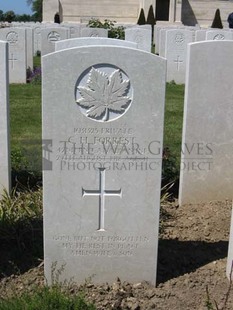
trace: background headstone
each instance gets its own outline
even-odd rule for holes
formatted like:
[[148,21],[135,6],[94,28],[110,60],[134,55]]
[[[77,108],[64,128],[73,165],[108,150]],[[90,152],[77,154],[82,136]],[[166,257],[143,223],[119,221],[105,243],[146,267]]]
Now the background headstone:
[[26,61],[26,65],[27,69],[29,66],[32,70],[33,68],[33,64],[34,46],[33,29],[28,27],[24,29],[26,29]]
[[232,40],[232,33],[229,31],[219,29],[217,30],[212,30],[206,31],[206,40],[215,40],[219,41],[224,40]]
[[99,28],[91,28],[88,27],[81,29],[81,37],[108,37],[108,31],[107,29]]
[[167,30],[166,34],[165,57],[167,60],[167,81],[169,82],[173,81],[178,84],[182,84],[185,82],[186,62],[187,47],[188,43],[192,42],[193,34],[190,30],[176,29],[178,30]]
[[94,37],[92,37],[88,38],[79,38],[64,40],[55,42],[55,51],[56,51],[69,48],[91,45],[112,45],[129,47],[133,48],[137,48],[137,44],[136,43],[123,40],[114,39],[108,38]]
[[125,40],[137,43],[139,49],[149,52],[151,52],[151,46],[152,42],[151,41],[152,37],[152,33],[151,29],[137,28],[136,27],[134,28],[125,29]]
[[179,202],[180,204],[208,202],[215,200],[224,200],[228,198],[232,199],[233,168],[232,164],[233,160],[233,148],[232,137],[233,127],[232,123],[233,113],[232,105],[233,91],[232,85],[233,51],[233,41],[206,41],[190,44],[188,54],[188,62],[185,95],[181,163]]
[[195,35],[195,42],[204,41],[206,40],[206,33],[207,29],[199,29],[201,30],[196,30]]
[[26,83],[26,29],[16,28],[11,27],[13,28],[4,28],[0,29],[0,40],[7,41],[9,44],[9,79],[10,83]]
[[3,189],[6,189],[9,193],[10,191],[11,177],[10,156],[9,128],[9,91],[8,86],[9,88],[8,57],[8,43],[0,41],[0,60],[1,58],[0,65],[0,197]]
[[37,25],[37,24],[33,27],[34,37],[34,55],[37,55],[37,53],[41,53],[41,29],[45,27],[41,25]]
[[155,284],[156,274],[160,199],[161,167],[165,90],[166,78],[165,79],[166,64],[165,60],[152,54],[135,49],[115,46],[89,46],[63,50],[43,57],[42,61],[43,71],[42,83],[43,93],[43,141],[46,145],[43,178],[44,208],[45,274],[47,279],[51,284],[51,268],[54,263],[59,267],[64,265],[64,271],[61,275],[61,281],[72,278],[79,283],[90,277],[96,283],[112,282],[118,277],[123,281],[137,282],[145,280]]
[[233,266],[233,209],[232,207],[231,224],[229,239],[228,252],[227,263],[226,274],[229,280],[230,280],[230,275],[232,276],[231,279],[232,281],[233,279],[233,274],[232,270]]
[[51,28],[48,27],[41,29],[41,54],[42,56],[55,51],[55,42],[62,40],[68,39],[68,34],[69,32],[67,28],[63,27],[57,27]]

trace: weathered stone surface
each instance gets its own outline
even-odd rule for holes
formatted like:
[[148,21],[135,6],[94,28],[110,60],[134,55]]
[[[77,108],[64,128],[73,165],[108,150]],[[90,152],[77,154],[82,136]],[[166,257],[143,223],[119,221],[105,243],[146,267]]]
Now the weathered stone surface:
[[25,29],[17,28],[1,28],[0,31],[0,40],[9,42],[9,79],[10,83],[26,83],[26,31]]
[[165,58],[167,59],[167,82],[174,81],[178,84],[182,84],[185,82],[186,62],[187,47],[188,43],[192,42],[193,38],[193,33],[188,30],[178,29],[175,30],[167,30],[166,35]]
[[101,28],[90,28],[86,27],[86,28],[81,29],[81,37],[106,37],[107,39],[108,35],[108,30]]
[[139,49],[149,52],[151,52],[151,47],[152,41],[151,43],[152,36],[151,27],[150,29],[144,28],[134,27],[136,28],[131,28],[125,29],[125,40],[137,43]]
[[8,90],[9,85],[8,56],[8,43],[0,41],[0,60],[1,58],[0,65],[0,197],[4,188],[10,193],[11,174],[10,161],[10,153],[9,130],[9,88]]
[[80,283],[89,278],[95,283],[113,282],[118,276],[123,281],[138,282],[145,280],[155,284],[157,259],[162,151],[166,64],[165,60],[152,54],[135,49],[113,46],[90,46],[63,50],[43,57],[42,61],[43,69],[43,115],[44,171],[43,181],[44,201],[45,274],[51,284],[51,269],[53,264],[57,263],[57,268],[64,267],[60,280],[71,279]]
[[49,28],[51,27],[48,27],[41,29],[41,54],[42,56],[55,51],[55,42],[62,40],[68,39],[69,32],[67,28],[63,27],[57,27]]
[[79,38],[64,40],[55,42],[55,51],[56,51],[69,48],[84,46],[95,45],[112,45],[129,47],[133,48],[137,48],[137,44],[136,43],[122,40],[107,38],[95,37],[93,37],[89,38]]
[[232,189],[233,175],[232,164],[233,160],[232,143],[232,123],[233,111],[232,106],[233,90],[232,86],[233,48],[233,42],[229,41],[207,41],[190,44],[189,50],[185,97],[182,146],[181,164],[180,185],[179,200],[180,204],[206,202],[216,200],[232,199]]

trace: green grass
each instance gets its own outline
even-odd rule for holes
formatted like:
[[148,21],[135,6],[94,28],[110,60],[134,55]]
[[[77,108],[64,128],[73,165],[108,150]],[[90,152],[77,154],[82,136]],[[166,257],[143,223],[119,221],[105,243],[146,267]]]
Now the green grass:
[[25,293],[21,296],[5,300],[0,300],[0,310],[60,310],[96,310],[95,306],[86,302],[82,296],[78,295],[72,295],[66,292],[62,291],[59,286],[55,286],[49,287],[45,286],[44,288],[40,288],[36,289],[33,293],[29,294],[30,293]]
[[20,150],[20,151],[26,159],[30,166],[32,166],[31,170],[36,170],[41,169],[41,143],[40,145],[41,137],[41,85],[25,84],[11,84],[9,92],[10,104],[10,130],[11,144],[12,154]]
[[[25,157],[31,171],[41,171],[41,100],[41,85],[29,84],[22,85],[12,84],[10,87],[10,113],[11,145],[13,153],[17,152],[16,161],[24,161]],[[164,126],[164,147],[169,148],[169,156],[171,156],[173,160],[172,166],[175,163],[177,169],[179,168],[181,144],[183,111],[184,93],[184,85],[177,85],[173,83],[168,83],[166,90],[165,125]],[[40,57],[34,57],[34,63],[36,66],[40,66]],[[21,151],[22,159],[19,158],[20,153]],[[15,161],[13,157],[13,161],[15,165]]]
[[41,65],[41,57],[37,56],[34,56],[33,61],[34,67],[40,67]]
[[180,155],[181,149],[182,129],[183,119],[184,92],[184,85],[177,85],[172,83],[168,83],[166,90],[166,99],[165,114],[164,137],[164,147],[169,147],[170,151],[174,156],[176,160],[177,164],[179,164]]

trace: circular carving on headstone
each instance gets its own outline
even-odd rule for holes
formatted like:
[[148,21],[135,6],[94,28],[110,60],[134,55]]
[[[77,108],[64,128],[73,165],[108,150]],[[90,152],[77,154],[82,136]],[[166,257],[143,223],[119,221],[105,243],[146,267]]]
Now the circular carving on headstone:
[[97,31],[93,31],[90,33],[90,37],[99,37],[99,35]]
[[12,31],[8,33],[6,37],[7,42],[10,44],[16,44],[18,41],[18,34],[14,31]]
[[218,34],[214,36],[213,40],[224,40],[225,38],[226,37],[222,34]]
[[184,43],[185,39],[184,34],[180,33],[177,33],[175,37],[175,43],[178,45],[182,45]]
[[125,72],[118,67],[108,64],[98,64],[90,67],[81,74],[77,81],[75,88],[75,99],[80,109],[81,113],[90,119],[100,122],[107,122],[116,120],[125,114],[130,107],[133,99],[133,90],[129,78]]
[[134,37],[134,42],[139,44],[143,42],[143,36],[140,32],[136,32],[136,33]]
[[60,34],[59,33],[55,31],[51,31],[48,35],[48,41],[52,43],[56,43],[55,42],[60,40],[61,38]]
[[34,33],[38,34],[39,36],[41,33],[41,28],[39,27],[35,27],[34,29]]

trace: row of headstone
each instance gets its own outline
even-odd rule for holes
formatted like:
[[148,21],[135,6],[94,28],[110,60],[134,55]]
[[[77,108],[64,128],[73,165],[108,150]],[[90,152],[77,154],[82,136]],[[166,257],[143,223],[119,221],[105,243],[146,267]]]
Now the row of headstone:
[[[233,196],[232,186],[233,182],[233,139],[232,135],[233,127],[232,123],[233,111],[232,106],[233,90],[232,86],[233,56],[233,41],[217,41],[216,40],[192,43],[188,46],[186,82],[185,85],[185,97],[183,127],[179,192],[179,205],[206,203],[212,201],[222,201],[228,199],[232,200]],[[231,228],[227,264],[227,273],[228,279],[232,275],[233,261],[233,212],[232,214]]]
[[167,28],[156,27],[158,28],[156,32],[157,36],[156,48],[159,55],[167,59],[167,81],[169,82],[173,81],[179,84],[185,83],[186,61],[187,49],[187,45],[192,42],[196,42],[206,40],[233,40],[233,32],[230,30],[222,30],[220,29],[216,30],[204,29],[206,30],[190,27],[181,27],[174,29],[174,27],[165,27]]
[[[69,25],[66,24],[62,26],[54,25],[57,27],[51,27],[51,24],[44,24],[40,25],[36,24],[30,24],[30,27],[25,27],[22,23],[21,28],[17,27],[9,27],[0,29],[0,39],[9,43],[9,69],[10,83],[26,83],[27,75],[27,69],[29,68],[33,69],[33,56],[39,52],[42,56],[55,51],[55,43],[61,40],[65,40],[70,38],[83,37],[103,37],[107,38],[109,32],[105,29],[97,28],[90,28],[81,26]],[[134,28],[126,29],[126,41],[136,43],[138,48],[150,52],[151,50],[151,29],[141,28],[136,27]]]
[[[75,281],[82,282],[93,275],[93,282],[113,281],[117,277],[133,282],[145,280],[155,283],[159,220],[159,205],[161,174],[161,160],[166,72],[166,63],[165,59],[136,49],[129,43],[123,41],[122,46],[113,46],[113,40],[105,38],[85,38],[77,40],[74,45],[60,46],[57,41],[57,52],[43,57],[43,142],[53,147],[48,150],[50,155],[44,164],[45,267],[47,277],[50,282],[52,264],[65,265],[65,271],[60,280],[74,277]],[[188,49],[183,132],[179,199],[180,205],[232,198],[232,113],[231,102],[233,93],[231,85],[233,41],[208,41],[189,44]],[[10,179],[9,145],[8,86],[8,43],[0,41],[1,65],[1,119],[0,142],[2,151],[0,155],[0,172],[1,186],[9,189]],[[233,240],[230,240],[227,270],[228,274],[233,260]],[[85,47],[75,47],[84,43]]]
[[[117,276],[126,281],[135,282],[145,280],[155,284],[157,255],[161,174],[161,161],[166,75],[166,59],[126,46],[113,46],[109,39],[92,38],[70,40],[56,43],[56,52],[43,57],[43,139],[50,147],[44,166],[44,199],[45,271],[47,279],[51,284],[51,270],[54,263],[65,268],[60,281],[73,279],[79,283],[88,278],[97,283],[112,282]],[[185,101],[179,198],[180,204],[195,203],[232,198],[231,184],[233,180],[231,167],[233,162],[232,143],[232,112],[231,103],[233,95],[231,84],[233,41],[189,43],[188,49],[187,76],[185,94]],[[230,243],[227,272],[231,266],[233,258],[233,239]]]

